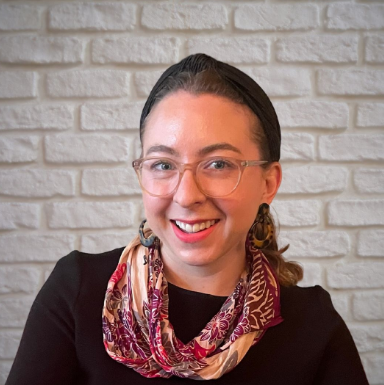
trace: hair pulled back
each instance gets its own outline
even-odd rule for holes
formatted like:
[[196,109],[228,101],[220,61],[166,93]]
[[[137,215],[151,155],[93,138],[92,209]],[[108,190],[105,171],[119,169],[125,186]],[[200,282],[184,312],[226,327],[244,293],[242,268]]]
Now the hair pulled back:
[[[279,121],[271,101],[259,85],[249,76],[235,67],[217,60],[204,54],[195,54],[187,57],[180,62],[168,68],[161,76],[153,88],[143,108],[140,121],[140,139],[142,143],[145,127],[145,123],[152,109],[165,97],[178,91],[185,91],[194,95],[211,94],[226,98],[236,103],[247,106],[257,118],[252,128],[252,139],[257,145],[263,160],[271,162],[279,161],[280,157],[281,135]],[[262,251],[274,268],[281,285],[288,286],[295,285],[303,276],[303,269],[298,263],[286,261],[282,255],[288,248],[288,245],[281,249],[278,248],[275,230],[272,242]],[[274,222],[272,217],[269,213],[272,224]]]

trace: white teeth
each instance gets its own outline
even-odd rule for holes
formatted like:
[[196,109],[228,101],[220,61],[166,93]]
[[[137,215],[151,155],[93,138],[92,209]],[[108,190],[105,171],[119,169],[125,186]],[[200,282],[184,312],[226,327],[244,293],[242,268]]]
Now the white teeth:
[[192,232],[196,232],[200,230],[200,225],[196,223],[195,223],[192,228]]
[[177,226],[183,230],[188,233],[195,233],[202,230],[207,229],[211,226],[215,224],[215,220],[210,220],[212,221],[207,221],[193,224],[193,225],[179,221],[176,221]]

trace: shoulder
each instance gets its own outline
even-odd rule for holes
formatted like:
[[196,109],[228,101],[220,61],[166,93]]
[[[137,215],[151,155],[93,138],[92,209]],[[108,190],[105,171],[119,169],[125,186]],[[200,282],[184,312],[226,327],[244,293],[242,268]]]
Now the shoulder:
[[307,287],[291,286],[293,287],[281,287],[281,314],[287,327],[296,328],[299,326],[301,330],[309,335],[315,330],[321,334],[322,338],[327,339],[341,328],[346,328],[344,321],[334,307],[329,293],[320,286]]
[[330,294],[324,289],[321,286],[317,285],[316,286],[306,287],[294,286],[286,287],[281,285],[281,298],[285,301],[292,303],[299,303],[297,304],[315,301],[319,301],[323,304],[327,305],[331,299]]
[[114,249],[114,250],[98,254],[92,254],[81,252],[76,250],[61,258],[56,264],[52,272],[37,296],[36,301],[44,305],[52,302],[52,297],[60,301],[65,301],[69,307],[75,306],[77,299],[86,288],[93,286],[97,292],[99,287],[105,289],[108,281],[118,263],[119,258],[124,248]]
[[120,255],[124,249],[124,247],[97,254],[92,254],[83,252],[76,250],[61,258],[57,263],[52,273],[61,275],[64,274],[78,274],[80,275],[85,272],[95,274],[99,273],[101,274],[106,273],[110,270],[116,268]]
[[341,318],[333,306],[330,294],[320,286],[317,285],[312,287],[301,287],[297,286],[287,287],[281,287],[281,310],[283,318],[293,319],[297,321],[300,319],[316,323],[323,322],[322,323],[326,322],[330,327],[342,322]]

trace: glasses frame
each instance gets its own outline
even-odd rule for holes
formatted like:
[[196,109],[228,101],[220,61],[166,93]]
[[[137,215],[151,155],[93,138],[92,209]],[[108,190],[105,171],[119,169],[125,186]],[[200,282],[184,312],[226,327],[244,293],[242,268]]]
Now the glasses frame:
[[[141,188],[147,193],[152,196],[157,197],[166,197],[174,194],[177,190],[180,184],[182,178],[186,170],[191,170],[196,184],[200,192],[209,197],[216,198],[220,198],[225,197],[229,195],[235,191],[239,184],[241,180],[244,170],[248,167],[261,166],[272,162],[268,161],[262,160],[243,160],[230,157],[224,157],[216,156],[214,157],[210,157],[191,163],[180,163],[170,158],[164,157],[154,157],[140,158],[133,161],[132,165],[138,177]],[[228,194],[216,196],[216,195],[207,194],[200,185],[196,176],[196,172],[200,164],[215,159],[229,160],[235,163],[239,166],[240,171],[239,175],[238,180],[235,186]],[[179,179],[174,189],[169,193],[160,195],[154,194],[150,192],[142,185],[141,176],[141,167],[144,161],[151,160],[155,159],[160,160],[169,161],[175,164],[179,172]]]

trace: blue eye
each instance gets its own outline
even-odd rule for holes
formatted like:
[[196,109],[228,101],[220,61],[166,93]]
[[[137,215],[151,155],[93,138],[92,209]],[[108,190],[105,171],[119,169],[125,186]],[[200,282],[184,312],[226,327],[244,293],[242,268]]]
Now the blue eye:
[[210,164],[216,169],[224,169],[226,167],[226,163],[224,161],[221,160],[215,161]]
[[236,166],[236,165],[226,159],[213,159],[215,160],[211,160],[206,163],[204,168],[210,169],[213,170],[230,170],[237,167]]
[[170,171],[175,169],[174,165],[171,163],[162,160],[156,162],[151,165],[151,169],[153,170],[164,171]]

